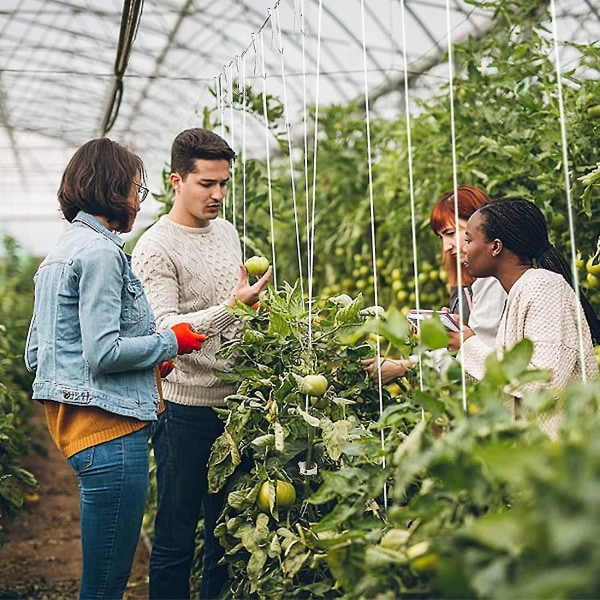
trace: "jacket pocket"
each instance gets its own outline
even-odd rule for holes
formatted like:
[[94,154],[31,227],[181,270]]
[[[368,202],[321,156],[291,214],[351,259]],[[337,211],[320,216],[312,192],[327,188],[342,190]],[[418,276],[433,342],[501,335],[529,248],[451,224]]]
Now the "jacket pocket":
[[124,295],[123,296],[123,319],[131,323],[137,323],[145,317],[145,308],[146,300],[142,284],[139,280],[130,280],[126,282]]

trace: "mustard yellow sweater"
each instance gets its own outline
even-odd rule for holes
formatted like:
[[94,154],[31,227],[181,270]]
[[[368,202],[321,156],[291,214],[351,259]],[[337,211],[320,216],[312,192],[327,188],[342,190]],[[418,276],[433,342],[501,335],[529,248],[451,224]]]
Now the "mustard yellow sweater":
[[[74,405],[46,400],[44,403],[47,422],[51,438],[64,456],[68,458],[87,448],[122,437],[139,430],[146,426],[150,422],[114,414],[96,407]],[[160,396],[159,413],[164,409],[161,380],[156,368],[157,385]]]

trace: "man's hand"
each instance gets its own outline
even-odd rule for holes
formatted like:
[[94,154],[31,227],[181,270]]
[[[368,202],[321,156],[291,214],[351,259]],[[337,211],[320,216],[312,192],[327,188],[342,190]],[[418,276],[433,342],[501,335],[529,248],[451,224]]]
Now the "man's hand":
[[248,279],[248,273],[244,265],[240,265],[240,277],[233,291],[233,295],[229,302],[230,305],[235,306],[237,300],[249,306],[251,306],[258,302],[262,291],[267,288],[268,283],[272,273],[272,266],[269,266],[266,272],[254,283],[250,286]]

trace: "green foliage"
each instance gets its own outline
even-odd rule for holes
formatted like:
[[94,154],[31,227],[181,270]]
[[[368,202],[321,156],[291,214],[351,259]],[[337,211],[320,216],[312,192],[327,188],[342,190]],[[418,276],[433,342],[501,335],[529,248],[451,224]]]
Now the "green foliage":
[[[236,355],[237,368],[224,376],[240,385],[221,413],[226,429],[213,448],[208,475],[213,491],[227,486],[227,503],[216,531],[233,574],[227,598],[339,597],[348,598],[401,597],[446,598],[469,597],[545,597],[555,588],[561,597],[594,597],[599,591],[594,558],[600,550],[596,529],[600,455],[594,439],[600,418],[598,411],[599,383],[576,384],[558,401],[542,390],[526,394],[518,421],[505,404],[507,390],[547,379],[545,373],[529,370],[533,344],[525,339],[501,360],[489,359],[485,379],[462,387],[460,369],[454,366],[444,376],[437,371],[426,351],[444,329],[438,322],[416,347],[403,317],[363,306],[363,298],[331,297],[305,306],[296,286],[286,286],[280,291],[270,289],[257,311],[242,305],[232,309],[245,323],[243,337],[225,347],[224,355]],[[369,336],[374,331],[402,353],[420,352],[421,361],[395,398],[385,390],[380,397],[360,366],[360,359],[374,354],[376,346]],[[255,503],[262,482],[277,478],[293,484],[297,500],[288,511],[274,505],[265,513]],[[327,405],[317,408],[298,389],[299,376],[309,373],[323,373],[330,383]],[[542,413],[565,406],[563,434],[553,443],[536,427]],[[562,574],[561,579],[547,578],[548,570]]]
[[4,238],[4,255],[0,261],[0,518],[14,516],[22,506],[25,491],[35,488],[36,482],[33,476],[21,466],[20,457],[27,452],[29,441],[26,425],[26,420],[30,410],[31,375],[25,369],[23,355],[29,322],[32,314],[33,294],[33,274],[38,262],[21,254],[15,242],[10,238]]

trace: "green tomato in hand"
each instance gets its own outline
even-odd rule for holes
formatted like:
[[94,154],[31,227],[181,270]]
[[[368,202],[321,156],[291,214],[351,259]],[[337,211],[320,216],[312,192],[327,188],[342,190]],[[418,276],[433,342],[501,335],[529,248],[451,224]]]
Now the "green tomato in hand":
[[325,376],[316,374],[318,375],[307,375],[301,378],[299,385],[300,392],[315,397],[323,396],[328,388],[328,382]]
[[262,276],[267,270],[269,266],[269,262],[267,258],[262,256],[254,256],[246,260],[245,265],[247,272],[251,275],[258,276]]

